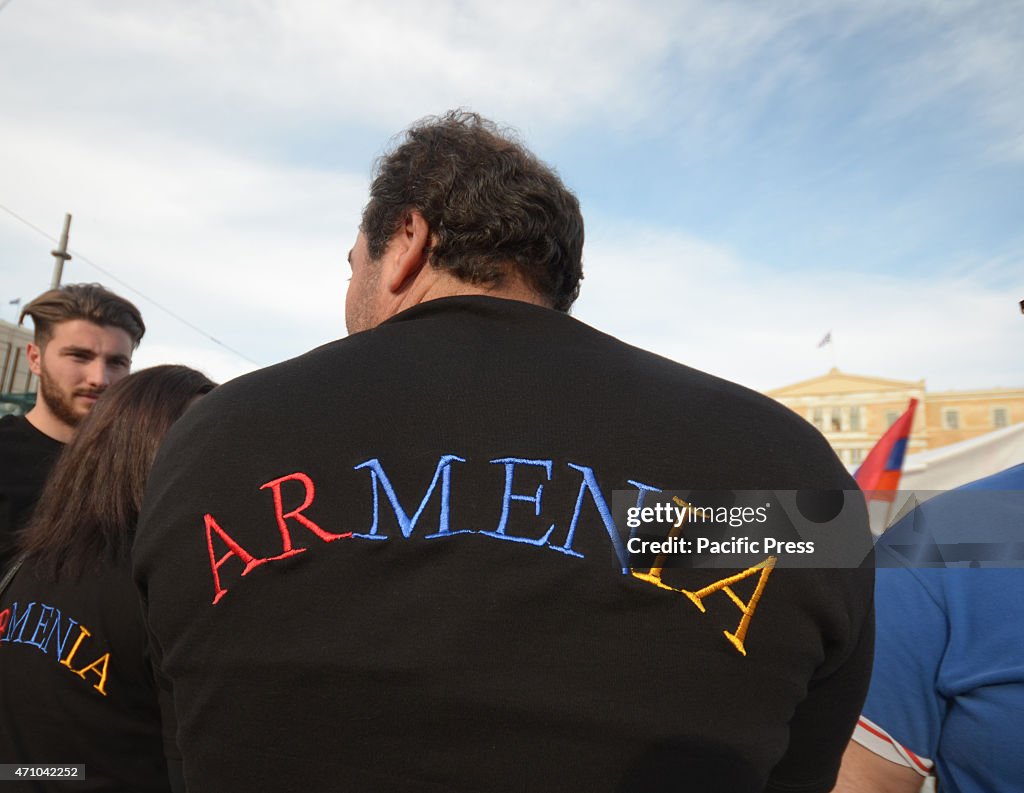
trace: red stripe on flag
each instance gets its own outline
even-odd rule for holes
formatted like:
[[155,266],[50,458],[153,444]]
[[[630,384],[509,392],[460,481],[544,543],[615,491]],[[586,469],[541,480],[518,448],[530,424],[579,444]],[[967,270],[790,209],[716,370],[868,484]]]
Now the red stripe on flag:
[[[915,410],[918,400],[912,397],[906,410],[881,437],[853,476],[861,489],[866,492],[875,491],[894,491],[898,489],[901,470],[887,470],[887,464],[897,443],[901,440],[905,442],[909,439]],[[891,496],[887,499],[883,496],[873,496],[879,499],[892,500]]]

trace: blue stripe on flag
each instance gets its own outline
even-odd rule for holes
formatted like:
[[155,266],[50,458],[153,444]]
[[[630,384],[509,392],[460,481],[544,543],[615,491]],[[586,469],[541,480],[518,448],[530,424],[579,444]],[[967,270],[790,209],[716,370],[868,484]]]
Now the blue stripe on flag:
[[889,471],[897,471],[901,470],[908,440],[907,438],[900,438],[895,443],[892,449],[889,457],[885,465],[884,470]]

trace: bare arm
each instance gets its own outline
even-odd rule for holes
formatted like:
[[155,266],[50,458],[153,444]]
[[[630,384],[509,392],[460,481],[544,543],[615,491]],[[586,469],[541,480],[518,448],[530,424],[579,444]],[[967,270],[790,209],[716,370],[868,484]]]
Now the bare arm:
[[837,784],[832,793],[918,793],[924,780],[914,769],[892,762],[877,755],[854,741],[850,741],[844,754]]

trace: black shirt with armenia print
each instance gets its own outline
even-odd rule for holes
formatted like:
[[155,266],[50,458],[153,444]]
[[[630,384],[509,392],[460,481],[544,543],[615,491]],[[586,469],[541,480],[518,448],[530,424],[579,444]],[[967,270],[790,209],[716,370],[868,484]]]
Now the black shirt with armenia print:
[[[628,531],[614,525],[608,509],[615,489],[854,489],[851,478],[816,430],[796,414],[754,392],[621,343],[563,314],[520,302],[484,297],[457,297],[425,302],[372,329],[231,382],[204,399],[173,428],[152,471],[133,557],[151,631],[174,689],[186,782],[196,790],[505,791],[829,791],[863,698],[871,659],[871,571],[777,569],[766,582],[740,647],[726,637],[742,619],[737,603],[718,589],[701,603],[634,575],[622,550]],[[718,570],[689,570],[685,589],[699,590],[723,578]],[[736,583],[737,596],[747,600],[759,577]]]

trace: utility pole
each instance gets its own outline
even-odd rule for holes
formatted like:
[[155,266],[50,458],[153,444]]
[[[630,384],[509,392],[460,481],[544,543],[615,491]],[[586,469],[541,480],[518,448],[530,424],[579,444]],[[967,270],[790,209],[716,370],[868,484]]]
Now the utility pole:
[[63,230],[60,238],[59,247],[51,252],[55,259],[53,273],[50,288],[54,289],[60,286],[63,270],[64,262],[72,258],[67,251],[68,240],[72,216],[68,212],[65,216]]

